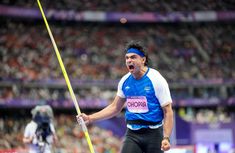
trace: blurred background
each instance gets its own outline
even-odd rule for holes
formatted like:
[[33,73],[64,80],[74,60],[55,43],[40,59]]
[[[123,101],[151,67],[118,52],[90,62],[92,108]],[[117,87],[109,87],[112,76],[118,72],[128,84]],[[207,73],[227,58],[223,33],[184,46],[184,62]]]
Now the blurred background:
[[[60,0],[54,1],[42,0],[41,3],[44,9],[53,34],[60,52],[80,107],[82,112],[91,113],[100,110],[109,104],[115,95],[118,81],[127,71],[125,66],[124,51],[125,43],[133,39],[141,40],[146,44],[150,57],[152,66],[161,72],[168,81],[172,96],[175,115],[175,126],[171,137],[172,149],[168,152],[177,153],[235,153],[235,0],[182,0],[178,1],[156,0],[102,0],[98,1],[86,0]],[[25,126],[32,119],[30,112],[33,107],[40,104],[48,104],[54,109],[54,123],[59,142],[54,150],[59,153],[89,153],[89,148],[80,127],[76,121],[76,111],[70,96],[51,42],[37,5],[37,1],[23,0],[0,0],[0,118],[0,153],[27,152],[27,149],[22,140]],[[89,133],[93,144],[97,153],[118,153],[125,133],[125,122],[123,116],[124,110],[118,117],[89,125]]]

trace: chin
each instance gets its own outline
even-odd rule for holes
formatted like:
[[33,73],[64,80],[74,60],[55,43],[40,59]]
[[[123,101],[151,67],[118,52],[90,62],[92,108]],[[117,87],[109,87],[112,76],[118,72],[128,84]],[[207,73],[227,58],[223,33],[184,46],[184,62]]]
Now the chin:
[[134,70],[133,69],[129,69],[127,70],[131,73],[134,73]]

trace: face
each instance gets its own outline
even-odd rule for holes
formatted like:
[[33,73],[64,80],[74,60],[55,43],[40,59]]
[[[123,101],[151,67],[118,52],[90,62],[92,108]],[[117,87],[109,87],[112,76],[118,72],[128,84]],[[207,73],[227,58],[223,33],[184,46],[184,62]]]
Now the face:
[[138,54],[132,53],[127,53],[125,56],[127,69],[128,69],[130,73],[135,74],[141,73],[141,71],[144,67],[144,65],[146,58],[144,57],[139,56]]

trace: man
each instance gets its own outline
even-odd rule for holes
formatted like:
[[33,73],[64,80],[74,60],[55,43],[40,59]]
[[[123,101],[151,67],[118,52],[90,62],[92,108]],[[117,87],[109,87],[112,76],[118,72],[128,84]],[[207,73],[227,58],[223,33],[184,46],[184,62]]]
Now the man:
[[55,133],[55,129],[53,124],[52,123],[53,113],[51,107],[48,105],[40,105],[42,106],[37,106],[31,111],[33,118],[26,126],[24,133],[23,142],[29,146],[29,153],[51,153],[52,148],[52,144],[57,140],[57,137]]
[[131,41],[127,46],[125,50],[126,54],[125,55],[126,66],[129,71],[127,74],[122,77],[118,85],[117,95],[116,96],[112,103],[102,110],[96,113],[89,115],[83,113],[77,117],[78,122],[81,123],[81,117],[87,123],[95,122],[96,121],[106,119],[113,117],[119,113],[126,104],[126,108],[127,107],[125,115],[127,126],[127,131],[125,136],[125,140],[121,152],[124,153],[161,153],[170,149],[170,140],[169,138],[171,134],[173,126],[173,118],[172,101],[168,85],[166,81],[158,71],[154,69],[148,67],[148,61],[149,63],[148,55],[144,47],[139,42]]

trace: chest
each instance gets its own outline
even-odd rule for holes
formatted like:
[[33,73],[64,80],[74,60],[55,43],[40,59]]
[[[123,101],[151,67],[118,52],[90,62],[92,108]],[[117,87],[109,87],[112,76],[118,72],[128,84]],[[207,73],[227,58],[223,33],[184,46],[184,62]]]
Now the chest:
[[155,95],[155,92],[154,87],[151,81],[147,78],[140,80],[129,79],[127,80],[126,81],[123,85],[123,88],[122,89],[126,97],[133,96],[141,96],[150,97]]

